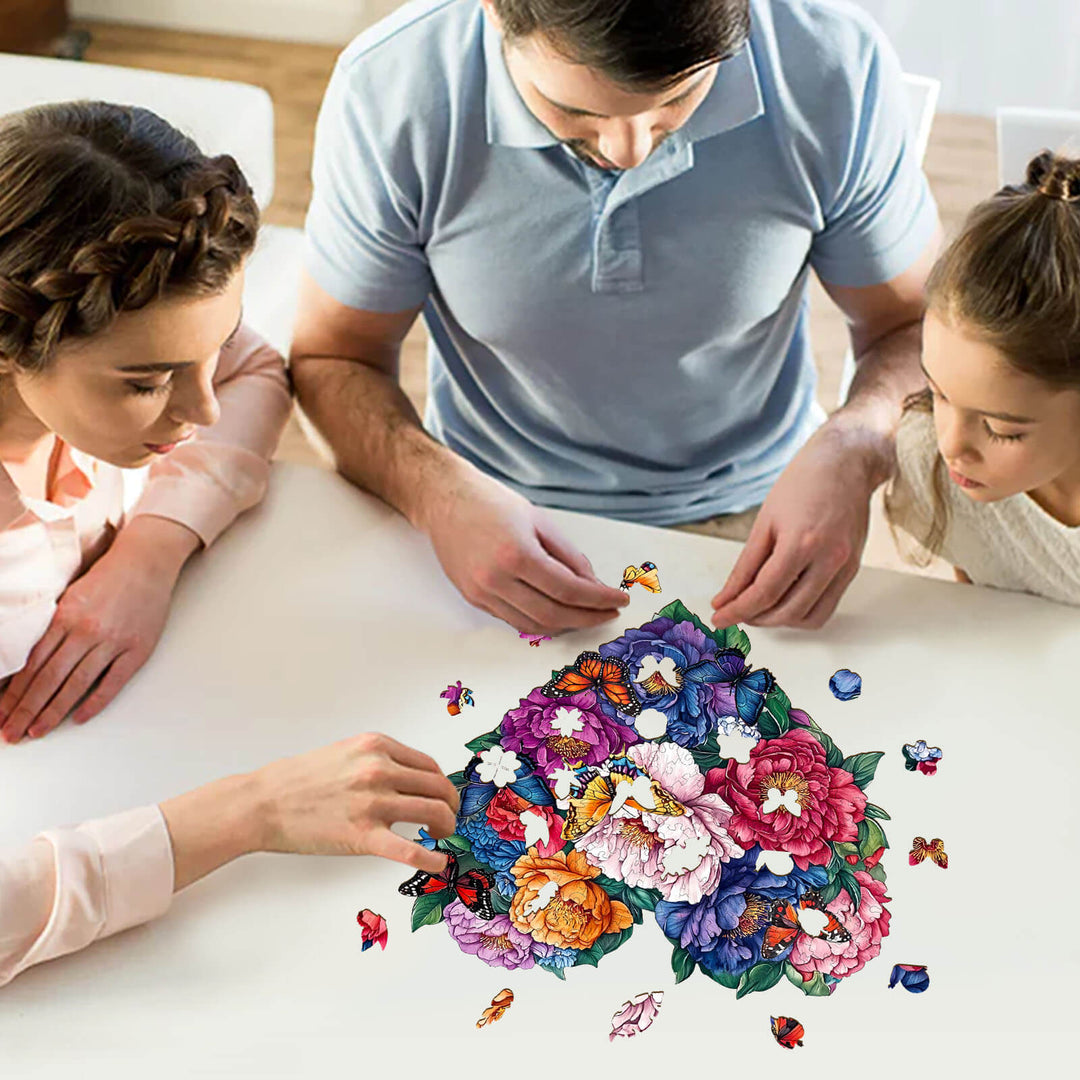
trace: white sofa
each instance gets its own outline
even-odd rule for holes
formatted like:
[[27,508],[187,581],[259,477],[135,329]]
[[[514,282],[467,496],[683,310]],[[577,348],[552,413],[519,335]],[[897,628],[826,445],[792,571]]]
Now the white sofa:
[[[81,99],[105,100],[148,107],[194,138],[206,154],[231,153],[244,169],[262,209],[270,203],[274,186],[274,122],[272,101],[266,91],[248,84],[105,65],[0,53],[0,115],[42,103]],[[286,355],[291,340],[302,255],[302,232],[298,229],[267,225],[262,228],[257,248],[248,266],[244,299],[246,321]]]

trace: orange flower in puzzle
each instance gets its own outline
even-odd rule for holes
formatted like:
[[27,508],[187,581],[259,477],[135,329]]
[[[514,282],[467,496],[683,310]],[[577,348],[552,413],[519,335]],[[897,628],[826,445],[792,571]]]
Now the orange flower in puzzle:
[[571,851],[569,855],[559,852],[547,858],[531,853],[521,856],[511,869],[518,887],[508,916],[516,927],[539,941],[562,948],[589,949],[601,935],[623,930],[632,926],[632,917],[626,905],[612,898],[593,880],[601,871],[590,865],[581,852]]

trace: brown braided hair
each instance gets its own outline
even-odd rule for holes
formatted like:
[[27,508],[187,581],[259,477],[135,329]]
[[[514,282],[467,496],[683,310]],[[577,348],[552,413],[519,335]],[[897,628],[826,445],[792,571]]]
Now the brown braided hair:
[[[1080,389],[1080,160],[1044,151],[1030,162],[1023,184],[1007,186],[973,209],[959,235],[938,260],[927,282],[927,307],[949,324],[961,325],[1000,352],[1013,367],[1046,383],[1055,390]],[[932,523],[918,546],[929,555],[939,554],[948,528],[945,465],[938,455],[932,476]],[[909,397],[904,411],[932,412],[932,397],[928,388]],[[886,493],[886,514],[894,521],[895,488]],[[915,552],[916,563],[928,560]]]
[[137,310],[165,295],[200,296],[222,292],[255,244],[259,212],[246,178],[231,155],[205,156],[192,140],[147,109],[96,102],[73,102],[42,106],[0,118],[0,361],[30,372],[43,370],[62,339],[91,337],[107,329],[120,312]]

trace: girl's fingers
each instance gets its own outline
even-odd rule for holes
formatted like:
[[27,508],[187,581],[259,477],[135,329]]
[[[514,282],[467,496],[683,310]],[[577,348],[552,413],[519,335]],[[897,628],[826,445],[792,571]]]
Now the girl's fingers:
[[84,639],[68,637],[52,654],[39,670],[9,714],[3,728],[3,737],[10,743],[19,741],[30,727],[39,717],[59,689],[85,656],[95,647]]
[[113,660],[114,656],[111,645],[103,643],[91,649],[76,666],[29,729],[31,737],[40,737],[55,728],[82,699]]
[[444,853],[429,850],[414,842],[410,842],[387,829],[382,829],[370,838],[366,848],[370,854],[390,859],[433,875],[439,874],[446,868],[447,858]]
[[457,790],[444,775],[422,770],[402,768],[391,782],[396,790],[402,794],[428,797],[445,802],[452,811],[456,811],[459,803]]
[[446,803],[441,800],[417,796],[400,795],[388,803],[391,821],[425,825],[429,827],[429,831],[442,830],[443,835],[451,835],[456,827],[456,818]]
[[75,724],[82,724],[97,714],[109,704],[139,668],[141,663],[130,652],[122,654],[113,661],[98,685],[72,715],[72,719]]
[[53,623],[31,651],[23,668],[9,679],[0,700],[0,726],[13,711],[38,672],[42,665],[46,663],[63,641],[66,635],[66,630]]

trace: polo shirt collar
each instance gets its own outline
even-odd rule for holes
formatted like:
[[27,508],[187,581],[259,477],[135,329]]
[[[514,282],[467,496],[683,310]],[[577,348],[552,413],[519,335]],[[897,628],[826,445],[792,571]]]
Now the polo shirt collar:
[[[559,141],[532,113],[522,99],[508,72],[503,54],[501,36],[487,16],[483,15],[483,40],[486,74],[485,101],[488,144],[521,148],[543,148],[558,145]],[[749,43],[734,56],[720,64],[712,87],[704,100],[687,123],[673,137],[684,145],[703,140],[740,126],[762,115],[764,106],[758,74]]]

